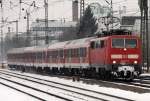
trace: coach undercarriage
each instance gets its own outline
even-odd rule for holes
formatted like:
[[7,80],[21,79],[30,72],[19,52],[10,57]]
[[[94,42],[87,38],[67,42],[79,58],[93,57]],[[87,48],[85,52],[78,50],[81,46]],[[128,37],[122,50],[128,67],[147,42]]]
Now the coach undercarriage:
[[91,78],[102,78],[102,79],[106,78],[105,72],[106,73],[104,69],[101,69],[99,68],[97,73],[96,68],[92,67],[93,68],[70,68],[60,67],[62,68],[54,67],[39,67],[31,66],[15,65],[9,65],[10,69],[13,69],[18,70],[22,72],[30,72],[42,74],[58,75],[74,76],[86,77]]
[[125,79],[132,79],[136,77],[137,75],[138,77],[139,72],[136,72],[134,66],[116,66],[116,67],[112,65],[112,68],[111,69],[105,68],[101,68],[103,67],[99,68],[95,67],[83,68],[82,67],[78,68],[74,68],[68,67],[69,68],[63,67],[48,67],[32,66],[15,65],[9,65],[10,69],[14,69],[19,70],[23,72],[32,72],[42,74],[58,75],[75,76],[86,77],[91,78],[108,79],[120,78]]

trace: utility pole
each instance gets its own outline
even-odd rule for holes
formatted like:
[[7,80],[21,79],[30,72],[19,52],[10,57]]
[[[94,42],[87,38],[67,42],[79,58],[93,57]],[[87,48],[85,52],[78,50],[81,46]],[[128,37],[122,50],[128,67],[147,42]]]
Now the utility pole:
[[45,44],[49,44],[49,40],[48,31],[48,0],[44,0],[45,6],[44,5],[45,9]]
[[11,21],[16,23],[16,37],[15,44],[16,42],[16,47],[19,47],[17,46],[18,40],[18,20],[14,21]]
[[111,18],[112,28],[113,30],[113,4],[112,0],[111,1]]
[[19,19],[21,19],[21,6],[22,0],[19,0],[19,5],[20,3],[19,8],[20,6],[19,15]]
[[[21,9],[21,5],[22,3],[28,5],[29,7],[26,11],[26,17],[23,18],[26,19],[27,19],[27,26],[26,31],[27,35],[26,42],[26,46],[29,46],[30,44],[30,40],[31,42],[30,37],[30,33],[29,26],[30,28],[29,23],[30,12],[30,8],[31,6],[35,7],[39,7],[35,5],[35,1],[32,2],[32,4],[27,4],[29,3],[22,2],[22,0],[19,0],[20,5],[20,9]],[[23,8],[22,10],[24,10]],[[21,15],[21,12],[20,13]]]
[[36,46],[38,46],[38,31],[39,23],[39,19],[37,19],[36,22],[37,23],[36,28],[36,33],[35,40],[36,38],[35,45]]
[[148,0],[139,0],[139,2],[138,0],[141,12],[141,30],[140,28],[141,32],[142,46],[142,65],[144,68],[146,64],[147,69],[147,72],[149,72],[149,40],[148,25]]
[[27,35],[29,35],[29,17],[30,15],[28,11],[26,11],[27,17]]
[[16,20],[16,31],[17,43],[18,41],[18,20]]
[[84,5],[85,5],[84,0],[80,0],[80,22],[84,14],[84,10],[85,12],[84,7],[85,9]]
[[3,22],[4,24],[3,15],[3,4],[2,0],[0,1],[1,5],[1,23],[2,21],[1,30],[1,57],[2,65],[2,69],[4,67],[3,60],[3,47],[4,49],[3,42]]
[[145,17],[146,21],[146,41],[147,41],[146,43],[147,47],[146,45],[147,49],[146,52],[147,50],[147,72],[149,72],[149,39],[148,26],[148,0],[144,0],[145,2],[144,1],[145,8],[144,6],[145,11],[145,15],[146,19]]
[[29,46],[30,44],[30,37],[29,24],[29,18],[30,14],[26,9],[26,18],[27,22],[26,31],[27,35],[26,42],[26,46]]

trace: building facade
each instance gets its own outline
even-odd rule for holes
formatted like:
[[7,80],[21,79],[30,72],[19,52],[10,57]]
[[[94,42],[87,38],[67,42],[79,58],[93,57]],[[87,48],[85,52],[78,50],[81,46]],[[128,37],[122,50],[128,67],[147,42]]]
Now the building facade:
[[[48,26],[47,30],[48,32],[49,42],[56,41],[61,41],[74,39],[76,37],[77,22],[69,21],[68,22],[64,20],[59,21],[57,20],[49,20],[48,22]],[[32,42],[31,41],[32,45],[43,45],[45,41],[45,24],[44,20],[37,20],[37,21],[32,23],[31,26],[30,30],[31,34]]]

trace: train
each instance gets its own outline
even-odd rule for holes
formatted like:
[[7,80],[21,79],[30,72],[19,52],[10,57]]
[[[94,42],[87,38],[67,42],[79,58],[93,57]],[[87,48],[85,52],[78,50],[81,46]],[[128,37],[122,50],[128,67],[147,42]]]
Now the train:
[[122,34],[125,32],[121,31],[119,31],[119,35],[117,31],[108,35],[98,36],[90,37],[79,39],[61,42],[53,43],[47,45],[41,46],[26,47],[20,48],[14,48],[8,51],[7,54],[7,59],[9,68],[12,69],[14,68],[19,70],[30,71],[35,71],[39,73],[57,74],[64,75],[78,75],[84,77],[96,77],[105,79],[106,78],[113,78],[132,79],[138,77],[141,72],[142,53],[141,52],[141,41],[139,37],[134,35],[128,34]]

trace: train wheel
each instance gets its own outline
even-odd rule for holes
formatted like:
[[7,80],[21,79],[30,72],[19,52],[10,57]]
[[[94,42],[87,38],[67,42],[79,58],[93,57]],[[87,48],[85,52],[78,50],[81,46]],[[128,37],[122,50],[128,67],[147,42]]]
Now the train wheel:
[[99,68],[99,78],[102,79],[106,79],[106,72],[104,68]]
[[49,74],[50,72],[50,68],[49,67],[45,67],[43,70],[44,74]]

